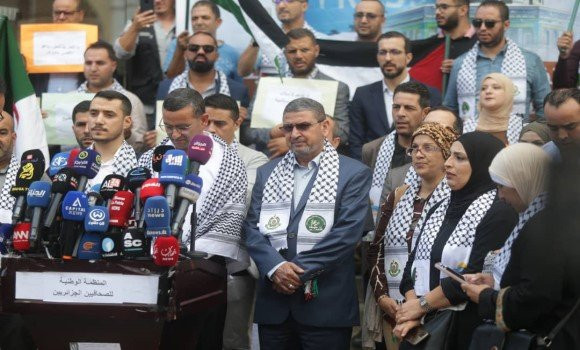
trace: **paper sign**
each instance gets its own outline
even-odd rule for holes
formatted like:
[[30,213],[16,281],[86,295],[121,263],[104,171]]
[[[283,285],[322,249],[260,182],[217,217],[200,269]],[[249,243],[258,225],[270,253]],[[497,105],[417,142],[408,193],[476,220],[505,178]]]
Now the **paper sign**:
[[39,272],[16,272],[15,299],[40,300],[47,302],[101,304],[116,304],[129,303],[153,305],[157,305],[157,299],[159,275],[146,276],[118,274],[98,273]]
[[82,72],[84,63],[84,52],[89,45],[98,40],[98,28],[96,25],[74,24],[25,24],[21,26],[21,51],[25,58],[27,70],[30,73]]
[[251,127],[256,128],[271,128],[282,122],[283,111],[288,103],[297,98],[304,97],[308,97],[321,103],[324,107],[326,114],[333,116],[335,107],[338,85],[338,81],[309,79],[283,78],[283,83],[279,77],[262,77],[259,81],[254,106],[251,117]]
[[61,145],[78,146],[72,127],[72,111],[77,104],[85,100],[92,100],[94,94],[72,92],[70,93],[46,93],[42,94],[42,105],[41,109],[46,113],[46,117],[43,119],[47,137],[47,141],[49,145]]

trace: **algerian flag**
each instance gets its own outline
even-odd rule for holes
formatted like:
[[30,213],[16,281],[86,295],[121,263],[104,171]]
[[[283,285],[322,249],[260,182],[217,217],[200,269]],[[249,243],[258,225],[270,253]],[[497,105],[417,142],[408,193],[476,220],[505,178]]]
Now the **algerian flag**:
[[31,83],[26,72],[22,56],[19,50],[12,26],[9,24],[6,16],[0,16],[0,75],[6,83],[7,87],[5,108],[13,115],[15,123],[15,128],[17,135],[14,152],[19,159],[23,152],[32,149],[40,149],[44,154],[47,167],[50,162],[45,130],[40,108]]

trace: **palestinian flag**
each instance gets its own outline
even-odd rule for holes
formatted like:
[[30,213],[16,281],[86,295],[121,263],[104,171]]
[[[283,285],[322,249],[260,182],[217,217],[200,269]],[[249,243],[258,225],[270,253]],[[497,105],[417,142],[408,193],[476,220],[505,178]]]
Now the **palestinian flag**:
[[19,159],[23,152],[32,149],[39,149],[43,152],[48,166],[50,161],[44,125],[36,96],[24,66],[23,58],[19,50],[12,26],[10,25],[6,16],[0,16],[0,76],[6,83],[7,87],[5,108],[14,118],[17,137],[14,152]]

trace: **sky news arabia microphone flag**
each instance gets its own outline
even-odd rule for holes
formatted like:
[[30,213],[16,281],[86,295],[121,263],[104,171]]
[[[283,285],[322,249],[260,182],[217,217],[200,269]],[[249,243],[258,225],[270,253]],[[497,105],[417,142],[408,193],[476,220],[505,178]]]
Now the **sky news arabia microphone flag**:
[[[15,146],[15,154],[19,160],[22,153],[31,149],[39,149],[43,152],[45,159],[50,159],[49,155],[45,130],[40,108],[31,83],[26,72],[23,59],[20,53],[13,29],[6,16],[0,16],[0,75],[7,85],[6,100],[5,109],[14,117],[17,136]],[[47,167],[50,162],[46,162]]]

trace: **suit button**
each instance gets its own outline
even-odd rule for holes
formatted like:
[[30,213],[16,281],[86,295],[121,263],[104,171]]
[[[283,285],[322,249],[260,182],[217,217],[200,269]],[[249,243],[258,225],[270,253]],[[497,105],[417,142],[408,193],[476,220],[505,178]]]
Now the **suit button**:
[[288,233],[287,238],[292,239],[294,239],[296,236],[296,234],[294,233]]

